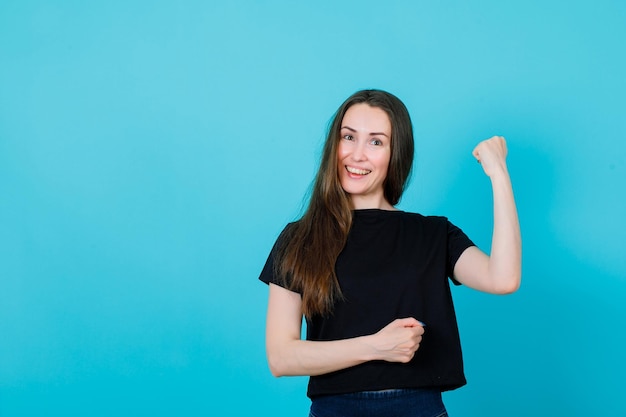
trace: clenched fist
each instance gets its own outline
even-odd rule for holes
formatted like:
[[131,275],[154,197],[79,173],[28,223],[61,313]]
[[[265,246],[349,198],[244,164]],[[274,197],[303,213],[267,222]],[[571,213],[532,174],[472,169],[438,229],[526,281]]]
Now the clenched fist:
[[495,136],[481,142],[474,148],[472,154],[482,166],[486,174],[490,177],[501,172],[507,172],[506,162],[507,148],[505,138],[501,136]]
[[424,328],[422,323],[413,318],[405,318],[403,319],[397,319],[390,323],[374,335],[374,341],[373,346],[376,351],[376,357],[381,360],[392,362],[400,362],[404,363],[408,362],[412,359],[419,347],[424,333]]

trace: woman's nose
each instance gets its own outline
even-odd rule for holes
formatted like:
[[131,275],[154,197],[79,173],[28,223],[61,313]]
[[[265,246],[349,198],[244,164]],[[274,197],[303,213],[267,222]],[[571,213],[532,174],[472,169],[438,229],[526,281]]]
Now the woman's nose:
[[354,148],[351,156],[354,161],[361,161],[367,158],[362,144],[357,144]]

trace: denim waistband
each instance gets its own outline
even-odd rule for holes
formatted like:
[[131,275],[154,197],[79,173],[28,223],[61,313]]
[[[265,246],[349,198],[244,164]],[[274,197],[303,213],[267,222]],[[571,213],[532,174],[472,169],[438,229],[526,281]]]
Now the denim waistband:
[[402,389],[389,389],[373,391],[365,391],[343,394],[338,394],[347,398],[364,399],[370,398],[374,399],[381,398],[393,398],[410,396],[431,397],[440,397],[441,395],[440,391],[429,389],[416,389],[404,388]]
[[344,394],[320,396],[312,399],[310,416],[317,417],[335,417],[339,416],[352,417],[424,417],[447,416],[440,391],[431,389],[389,389],[378,391],[364,391]]

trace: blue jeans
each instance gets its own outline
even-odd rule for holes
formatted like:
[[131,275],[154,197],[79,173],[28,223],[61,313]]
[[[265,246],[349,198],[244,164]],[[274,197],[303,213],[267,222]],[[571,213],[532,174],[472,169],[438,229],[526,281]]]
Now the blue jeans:
[[336,395],[321,396],[312,399],[309,417],[432,417],[447,417],[448,415],[442,401],[441,392],[437,390],[423,389],[395,389],[380,391],[370,391]]

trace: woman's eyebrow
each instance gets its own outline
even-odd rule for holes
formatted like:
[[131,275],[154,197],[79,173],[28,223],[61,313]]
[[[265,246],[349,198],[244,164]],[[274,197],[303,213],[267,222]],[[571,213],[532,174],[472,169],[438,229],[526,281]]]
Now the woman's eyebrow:
[[[383,132],[370,132],[369,135],[372,136],[384,136],[388,138],[390,136]],[[352,132],[357,132],[356,130],[348,126],[342,126],[341,129],[346,129]]]

